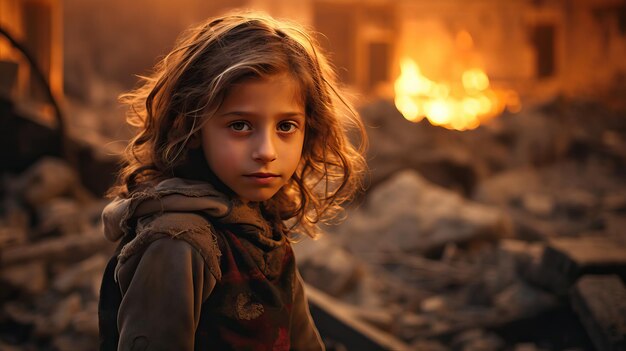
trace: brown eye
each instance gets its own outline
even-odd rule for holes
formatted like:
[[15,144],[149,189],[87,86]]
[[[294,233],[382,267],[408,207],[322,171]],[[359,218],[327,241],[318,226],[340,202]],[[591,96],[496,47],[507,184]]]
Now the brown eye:
[[241,121],[237,121],[232,123],[228,126],[231,130],[239,132],[252,130],[251,129],[251,127],[245,122]]
[[293,122],[283,122],[278,125],[278,129],[280,132],[287,133],[291,133],[296,131],[297,127],[297,125]]

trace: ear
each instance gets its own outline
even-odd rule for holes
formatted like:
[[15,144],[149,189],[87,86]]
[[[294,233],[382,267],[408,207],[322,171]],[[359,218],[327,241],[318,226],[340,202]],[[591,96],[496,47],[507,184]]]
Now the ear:
[[187,147],[191,149],[195,149],[200,147],[201,145],[201,138],[198,131],[190,136],[188,141],[187,143]]

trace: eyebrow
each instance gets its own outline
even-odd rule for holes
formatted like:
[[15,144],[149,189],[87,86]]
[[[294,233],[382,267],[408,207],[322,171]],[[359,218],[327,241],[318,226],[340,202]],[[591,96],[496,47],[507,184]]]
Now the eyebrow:
[[[234,115],[242,117],[259,117],[259,114],[253,112],[243,111],[239,111],[235,110],[233,111],[228,111],[219,115],[218,117],[224,117],[230,115]],[[303,112],[293,111],[289,111],[287,112],[282,112],[277,115],[281,117],[281,118],[298,117],[305,117],[305,113]]]

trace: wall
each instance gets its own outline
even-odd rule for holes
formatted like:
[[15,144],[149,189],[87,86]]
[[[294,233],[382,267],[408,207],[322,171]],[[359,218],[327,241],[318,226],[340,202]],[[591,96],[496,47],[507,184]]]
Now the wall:
[[[61,0],[0,0],[0,25],[17,41],[28,50],[50,85],[53,94],[58,101],[63,99],[63,62],[62,21]],[[0,36],[0,59],[18,64],[15,86],[10,93],[13,99],[40,103],[48,103],[46,96],[42,91],[41,83],[33,77],[30,66],[22,53],[15,49],[6,38]]]

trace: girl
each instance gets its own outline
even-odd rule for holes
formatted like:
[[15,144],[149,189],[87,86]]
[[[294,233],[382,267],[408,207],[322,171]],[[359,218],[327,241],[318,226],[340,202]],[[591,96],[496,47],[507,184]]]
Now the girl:
[[362,123],[339,91],[332,71],[314,40],[299,27],[258,14],[235,14],[215,19],[188,31],[139,88],[121,97],[130,106],[129,123],[138,128],[138,135],[129,143],[117,184],[109,193],[117,198],[103,210],[104,235],[114,241],[122,239],[104,274],[99,305],[101,350],[321,350],[325,349],[312,321],[290,243],[296,231],[315,237],[317,223],[335,217],[341,205],[359,188],[364,164],[363,147],[355,148],[345,135],[351,125],[365,141]]

